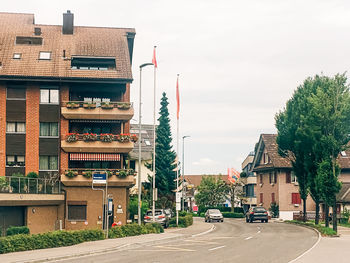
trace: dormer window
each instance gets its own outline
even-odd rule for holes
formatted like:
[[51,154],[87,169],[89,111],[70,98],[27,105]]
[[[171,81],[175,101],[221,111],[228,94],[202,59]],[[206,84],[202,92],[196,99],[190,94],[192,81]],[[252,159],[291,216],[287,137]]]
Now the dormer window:
[[21,53],[14,53],[13,58],[14,59],[21,59]]
[[79,57],[75,56],[77,57],[72,57],[71,62],[71,69],[88,70],[114,70],[116,69],[116,65],[115,58],[113,57]]
[[40,52],[39,55],[39,59],[42,60],[50,60],[51,58],[51,52]]
[[345,151],[341,151],[341,155],[342,157],[346,157],[347,155]]
[[16,44],[33,45],[42,45],[42,38],[40,37],[27,37],[17,36],[16,39]]

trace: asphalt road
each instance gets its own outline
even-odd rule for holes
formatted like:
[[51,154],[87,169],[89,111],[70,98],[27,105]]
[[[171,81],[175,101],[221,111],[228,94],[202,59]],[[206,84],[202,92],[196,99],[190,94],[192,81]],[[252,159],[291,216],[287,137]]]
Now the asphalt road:
[[194,236],[179,240],[174,240],[164,243],[144,245],[140,244],[126,247],[121,249],[103,254],[86,256],[67,260],[60,260],[56,262],[81,262],[85,263],[96,262],[100,263],[109,262],[139,262],[146,263],[150,262],[154,263],[159,262],[179,262],[183,263],[196,262],[280,262],[288,262],[296,258],[310,248],[317,242],[318,236],[313,230],[293,225],[281,223],[247,223],[240,219],[225,219],[225,223],[214,223],[215,227],[214,231],[204,235]]

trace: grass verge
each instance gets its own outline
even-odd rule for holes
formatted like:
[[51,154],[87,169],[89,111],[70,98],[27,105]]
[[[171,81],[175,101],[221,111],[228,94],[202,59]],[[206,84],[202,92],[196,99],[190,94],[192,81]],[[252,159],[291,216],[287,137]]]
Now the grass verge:
[[304,222],[296,220],[286,220],[288,221],[284,221],[284,222],[292,224],[307,226],[313,228],[317,230],[321,233],[322,236],[337,236],[337,233],[331,228],[320,225],[316,225],[312,222],[310,221]]

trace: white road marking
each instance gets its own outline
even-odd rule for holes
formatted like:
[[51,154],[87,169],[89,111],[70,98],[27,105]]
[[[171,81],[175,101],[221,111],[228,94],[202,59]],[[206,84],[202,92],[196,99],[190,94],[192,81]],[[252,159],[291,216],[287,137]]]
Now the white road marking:
[[192,235],[191,237],[194,237],[203,235],[208,233],[214,230],[216,228],[214,227],[216,226],[212,225],[211,229],[208,230],[204,232]]
[[226,247],[224,244],[223,246],[215,247],[207,250],[210,251],[217,250],[218,249]]
[[209,241],[203,240],[185,240],[185,242],[201,243],[208,244],[218,244],[218,242]]
[[245,240],[248,240],[252,238],[252,236],[245,238]]

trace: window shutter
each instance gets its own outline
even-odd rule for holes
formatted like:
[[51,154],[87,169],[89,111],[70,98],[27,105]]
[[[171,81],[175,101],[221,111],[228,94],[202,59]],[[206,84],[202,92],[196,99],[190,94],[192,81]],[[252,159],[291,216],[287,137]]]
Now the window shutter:
[[286,183],[291,183],[291,173],[292,172],[288,171],[286,173]]
[[269,182],[271,185],[272,181],[272,173],[270,171],[269,176]]
[[260,193],[260,203],[263,203],[263,193]]
[[277,183],[277,171],[274,171],[274,183]]
[[297,203],[295,201],[295,194],[294,193],[290,194],[292,195],[292,204],[293,204]]

